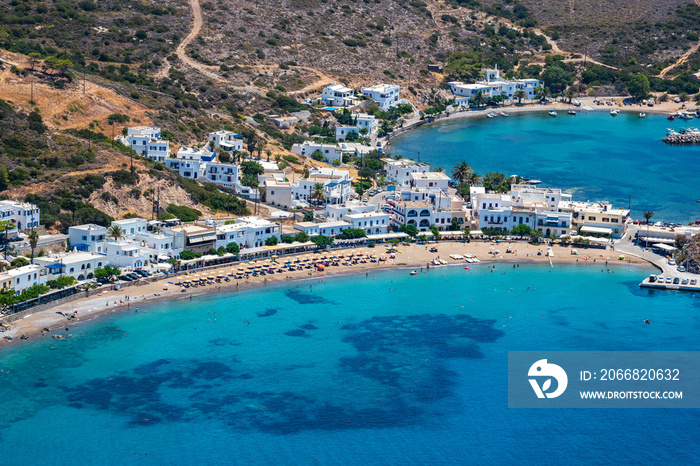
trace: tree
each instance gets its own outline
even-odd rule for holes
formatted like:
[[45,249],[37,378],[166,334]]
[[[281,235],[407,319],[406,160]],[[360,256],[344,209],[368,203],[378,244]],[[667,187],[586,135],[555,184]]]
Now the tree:
[[326,159],[323,154],[322,151],[317,149],[318,150],[313,151],[311,155],[311,157],[313,160],[320,161],[325,161]]
[[368,180],[373,178],[375,173],[374,170],[368,167],[367,167],[360,169],[358,172],[358,176],[363,179]]
[[309,241],[309,237],[306,233],[302,232],[300,232],[294,236],[294,241],[302,243],[307,242]]
[[433,239],[437,241],[440,237],[440,233],[438,228],[434,225],[433,225],[429,228],[433,235]]
[[482,181],[482,177],[473,171],[472,174],[471,172],[466,180],[465,180],[469,186],[473,186],[477,185]]
[[325,188],[323,183],[314,183],[311,194],[308,198],[312,201],[315,201],[316,205],[318,205],[324,202],[326,197],[325,192]]
[[276,236],[271,236],[265,240],[265,245],[268,246],[274,246],[278,244],[278,237]]
[[31,67],[32,72],[33,71],[35,67],[39,62],[41,59],[41,54],[36,52],[33,52],[28,55],[28,60]]
[[408,234],[409,236],[414,237],[418,234],[418,228],[414,225],[408,224],[404,224],[406,225],[401,225],[399,228],[399,232],[403,232]]
[[650,92],[650,84],[648,78],[643,74],[639,73],[634,75],[633,75],[628,84],[628,90],[631,95],[638,101],[644,99]]
[[30,264],[30,263],[26,258],[22,257],[18,257],[13,260],[12,260],[10,264],[11,266],[16,268],[18,267],[22,267]]
[[39,237],[39,235],[36,229],[32,229],[29,234],[28,237],[30,243],[31,253],[31,262],[33,265],[34,253],[34,252],[38,243]]
[[515,227],[511,230],[511,234],[516,235],[527,236],[531,234],[532,228],[529,226],[521,223]]
[[512,178],[507,179],[503,173],[497,172],[489,172],[484,175],[482,182],[483,186],[487,192],[492,191],[498,193],[507,193],[510,189],[511,182]]
[[59,70],[61,75],[65,75],[65,73],[67,69],[73,67],[73,63],[70,60],[66,59],[60,59],[62,60],[57,60],[55,67]]
[[319,249],[326,248],[326,246],[330,246],[333,242],[333,238],[331,238],[327,236],[321,235],[317,235],[312,238],[311,241],[314,242]]
[[462,233],[464,234],[466,241],[466,242],[470,243],[472,238],[470,229],[465,227],[465,228],[462,229]]
[[258,160],[260,160],[262,151],[264,149],[265,145],[263,141],[260,141],[256,143],[255,148],[257,150],[258,154]]
[[462,162],[453,167],[452,174],[452,178],[456,181],[461,183],[466,181],[469,175],[472,170],[468,163]]
[[648,245],[649,228],[650,220],[654,215],[654,211],[644,211],[641,215],[645,218],[645,222],[647,226],[647,234],[645,238],[645,247],[649,246]]
[[117,241],[124,238],[125,237],[125,233],[123,229],[118,225],[113,225],[108,228],[108,235]]
[[180,252],[180,258],[183,260],[191,260],[195,258],[195,254],[193,251],[189,250],[182,250],[184,251]]
[[268,150],[264,151],[266,152],[267,160],[267,162],[270,162],[270,158],[272,154],[272,151],[268,149]]
[[553,65],[546,68],[542,73],[541,78],[545,85],[547,87],[553,91],[551,92],[560,92],[573,83],[573,78],[572,74],[559,66]]
[[304,213],[303,221],[306,222],[312,222],[314,218],[314,212],[312,211],[308,211]]
[[534,244],[538,243],[539,241],[539,239],[542,235],[542,233],[537,230],[532,230],[529,236],[530,236],[530,242]]
[[237,255],[240,253],[240,248],[238,244],[234,242],[233,242],[226,244],[226,251],[232,254]]
[[521,90],[519,90],[514,93],[514,97],[518,99],[518,103],[520,106],[522,99],[526,97],[526,95],[525,91]]

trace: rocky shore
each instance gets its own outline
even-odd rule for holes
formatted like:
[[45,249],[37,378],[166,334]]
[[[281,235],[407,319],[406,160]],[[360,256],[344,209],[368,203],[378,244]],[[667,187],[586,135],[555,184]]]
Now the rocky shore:
[[681,133],[674,132],[667,135],[662,141],[668,144],[677,145],[700,144],[700,132],[696,131],[689,132]]

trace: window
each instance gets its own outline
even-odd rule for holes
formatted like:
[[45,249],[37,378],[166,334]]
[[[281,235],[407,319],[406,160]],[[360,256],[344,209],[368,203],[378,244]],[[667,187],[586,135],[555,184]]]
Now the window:
[[611,220],[608,218],[604,218],[606,217],[602,218],[602,221],[604,222],[608,222]]
[[593,221],[597,220],[596,219],[596,217],[590,216],[589,215],[588,220]]

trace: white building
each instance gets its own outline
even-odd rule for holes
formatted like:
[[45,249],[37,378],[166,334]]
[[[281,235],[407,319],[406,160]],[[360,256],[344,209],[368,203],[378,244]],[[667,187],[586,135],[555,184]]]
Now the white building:
[[484,98],[504,95],[511,99],[515,99],[515,93],[520,90],[525,91],[525,98],[530,99],[534,99],[537,93],[536,89],[543,86],[542,82],[536,79],[526,79],[506,80],[500,77],[500,72],[496,65],[493,69],[485,68],[481,70],[485,78],[472,84],[467,84],[457,81],[447,83],[455,97],[456,105],[467,105],[469,100],[475,98],[478,93],[481,93]]
[[144,255],[148,256],[149,262],[153,263],[164,262],[172,258],[178,258],[183,249],[174,248],[174,237],[169,235],[147,232],[142,232],[134,235],[134,239],[139,242]]
[[372,87],[362,88],[362,94],[372,99],[381,107],[385,110],[399,102],[400,86],[387,84],[380,84]]
[[15,293],[18,295],[25,290],[35,285],[43,285],[48,281],[46,269],[41,265],[35,264],[31,264],[6,271],[5,274],[10,276],[12,280]]
[[301,144],[297,143],[292,146],[292,154],[301,155],[307,157],[311,157],[314,152],[320,151],[325,160],[329,163],[337,162],[341,164],[343,155],[352,156],[357,157],[368,153],[374,149],[372,147],[357,143],[352,143],[344,142],[337,144],[324,144],[312,141],[306,141]]
[[290,128],[299,122],[299,118],[292,116],[271,115],[266,118],[267,121],[271,122],[279,128]]
[[139,126],[128,128],[126,138],[117,138],[124,144],[131,148],[140,155],[159,162],[164,162],[169,154],[169,141],[161,139],[161,129],[156,127]]
[[330,221],[336,221],[345,220],[345,215],[351,214],[375,212],[376,210],[376,206],[371,204],[361,203],[354,201],[339,204],[327,205],[325,209],[325,216]]
[[73,253],[65,253],[58,255],[51,254],[48,256],[34,258],[34,263],[47,268],[48,274],[48,280],[53,280],[62,275],[70,276],[78,280],[94,279],[94,270],[99,267],[102,267],[108,264],[106,256],[102,254],[83,252],[77,252]]
[[205,168],[206,181],[228,188],[237,188],[239,192],[242,188],[240,184],[241,179],[240,166],[234,164],[219,162],[208,162]]
[[147,220],[140,218],[132,218],[130,219],[117,220],[110,223],[113,227],[118,225],[123,231],[125,235],[131,236],[147,232]]
[[447,191],[450,178],[445,173],[439,172],[414,172],[410,174],[410,187],[421,189],[426,188],[428,189],[433,188],[439,189],[443,191]]
[[560,211],[570,213],[572,216],[574,231],[583,236],[590,236],[591,234],[607,236],[615,239],[619,239],[626,233],[630,210],[626,209],[617,209],[606,202],[575,202],[570,200],[561,201],[558,207]]
[[174,158],[168,158],[165,163],[167,168],[176,171],[183,177],[193,179],[205,178],[206,164],[214,159],[215,154],[206,148],[192,147],[181,146]]
[[331,221],[329,222],[316,223],[312,222],[299,222],[295,223],[294,228],[303,232],[310,236],[315,236],[319,235],[331,237],[331,238],[336,236],[346,229],[351,227],[350,222],[340,221]]
[[216,248],[225,247],[230,243],[234,242],[238,244],[241,249],[246,249],[264,246],[267,240],[271,237],[281,238],[281,225],[255,216],[237,218],[235,224],[221,225],[216,227]]
[[105,243],[106,251],[106,262],[112,266],[123,268],[134,269],[144,267],[149,264],[149,258],[143,253],[139,242],[121,240],[119,241],[111,241]]
[[410,187],[412,179],[410,174],[417,173],[424,173],[430,171],[430,166],[425,163],[418,163],[409,159],[394,160],[389,158],[384,158],[381,160],[385,163],[386,173],[387,171],[386,179],[387,181],[396,183],[403,187]]
[[105,253],[105,247],[104,243],[108,236],[108,228],[94,224],[85,224],[76,226],[69,227],[68,234],[68,241],[70,249],[74,248],[79,251],[98,253]]
[[388,228],[390,224],[390,215],[385,213],[375,212],[367,212],[363,213],[358,213],[346,214],[344,217],[346,221],[351,223],[353,228],[364,229],[367,235],[376,234],[384,234],[388,232]]
[[38,228],[40,219],[40,210],[36,205],[23,202],[9,200],[0,201],[0,221],[10,222],[14,224],[20,231],[28,229]]
[[344,86],[343,85],[335,83],[324,88],[321,98],[322,103],[325,105],[335,107],[345,107],[352,106],[356,98],[354,94],[356,92],[352,89]]
[[220,131],[209,133],[209,142],[213,142],[215,148],[220,148],[229,151],[234,150],[243,151],[243,136],[234,132],[221,130]]
[[341,204],[349,199],[353,193],[351,183],[353,178],[348,171],[324,167],[314,169],[309,172],[309,177],[299,179],[296,190],[293,194],[296,199],[300,199],[310,203],[312,202],[311,198],[316,184],[322,184],[324,189],[324,200],[318,204]]
[[335,130],[335,138],[339,141],[345,141],[349,133],[354,131],[358,136],[362,136],[362,129],[366,129],[367,131],[365,136],[369,137],[378,131],[379,126],[378,121],[373,115],[363,114],[352,114],[355,121],[353,125],[336,125]]

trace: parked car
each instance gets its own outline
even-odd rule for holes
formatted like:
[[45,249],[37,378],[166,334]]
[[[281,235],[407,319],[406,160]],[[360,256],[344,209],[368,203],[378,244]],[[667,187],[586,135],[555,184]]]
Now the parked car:
[[675,284],[679,284],[680,282],[680,278],[678,277],[676,277],[674,278],[672,283]]
[[690,280],[690,285],[696,285],[697,283],[697,279],[694,278]]
[[689,282],[690,281],[686,278],[684,278],[681,282],[682,285],[687,285]]
[[668,261],[668,264],[671,265],[676,265],[676,261],[672,258],[671,257]]
[[686,268],[685,267],[681,265],[681,266],[678,267],[678,271],[681,272],[686,272]]
[[134,280],[126,274],[122,274],[124,275],[120,275],[119,278],[121,280],[129,282]]
[[633,224],[635,225],[639,225],[639,220],[635,219],[634,221],[633,219]]
[[24,241],[22,240],[24,239],[19,236],[15,236],[11,238],[10,237],[9,241],[14,242],[19,242]]
[[102,285],[111,284],[112,282],[112,280],[108,278],[104,277],[97,279],[96,282]]
[[141,278],[142,278],[139,274],[132,272],[130,273],[128,273],[127,276],[129,276],[133,280],[137,280]]
[[671,277],[667,277],[666,279],[666,283],[668,284],[672,283],[672,279]]
[[133,272],[140,275],[143,277],[148,277],[152,274],[150,272],[143,270],[138,269]]
[[665,279],[663,276],[658,276],[657,279],[659,283],[664,283]]

